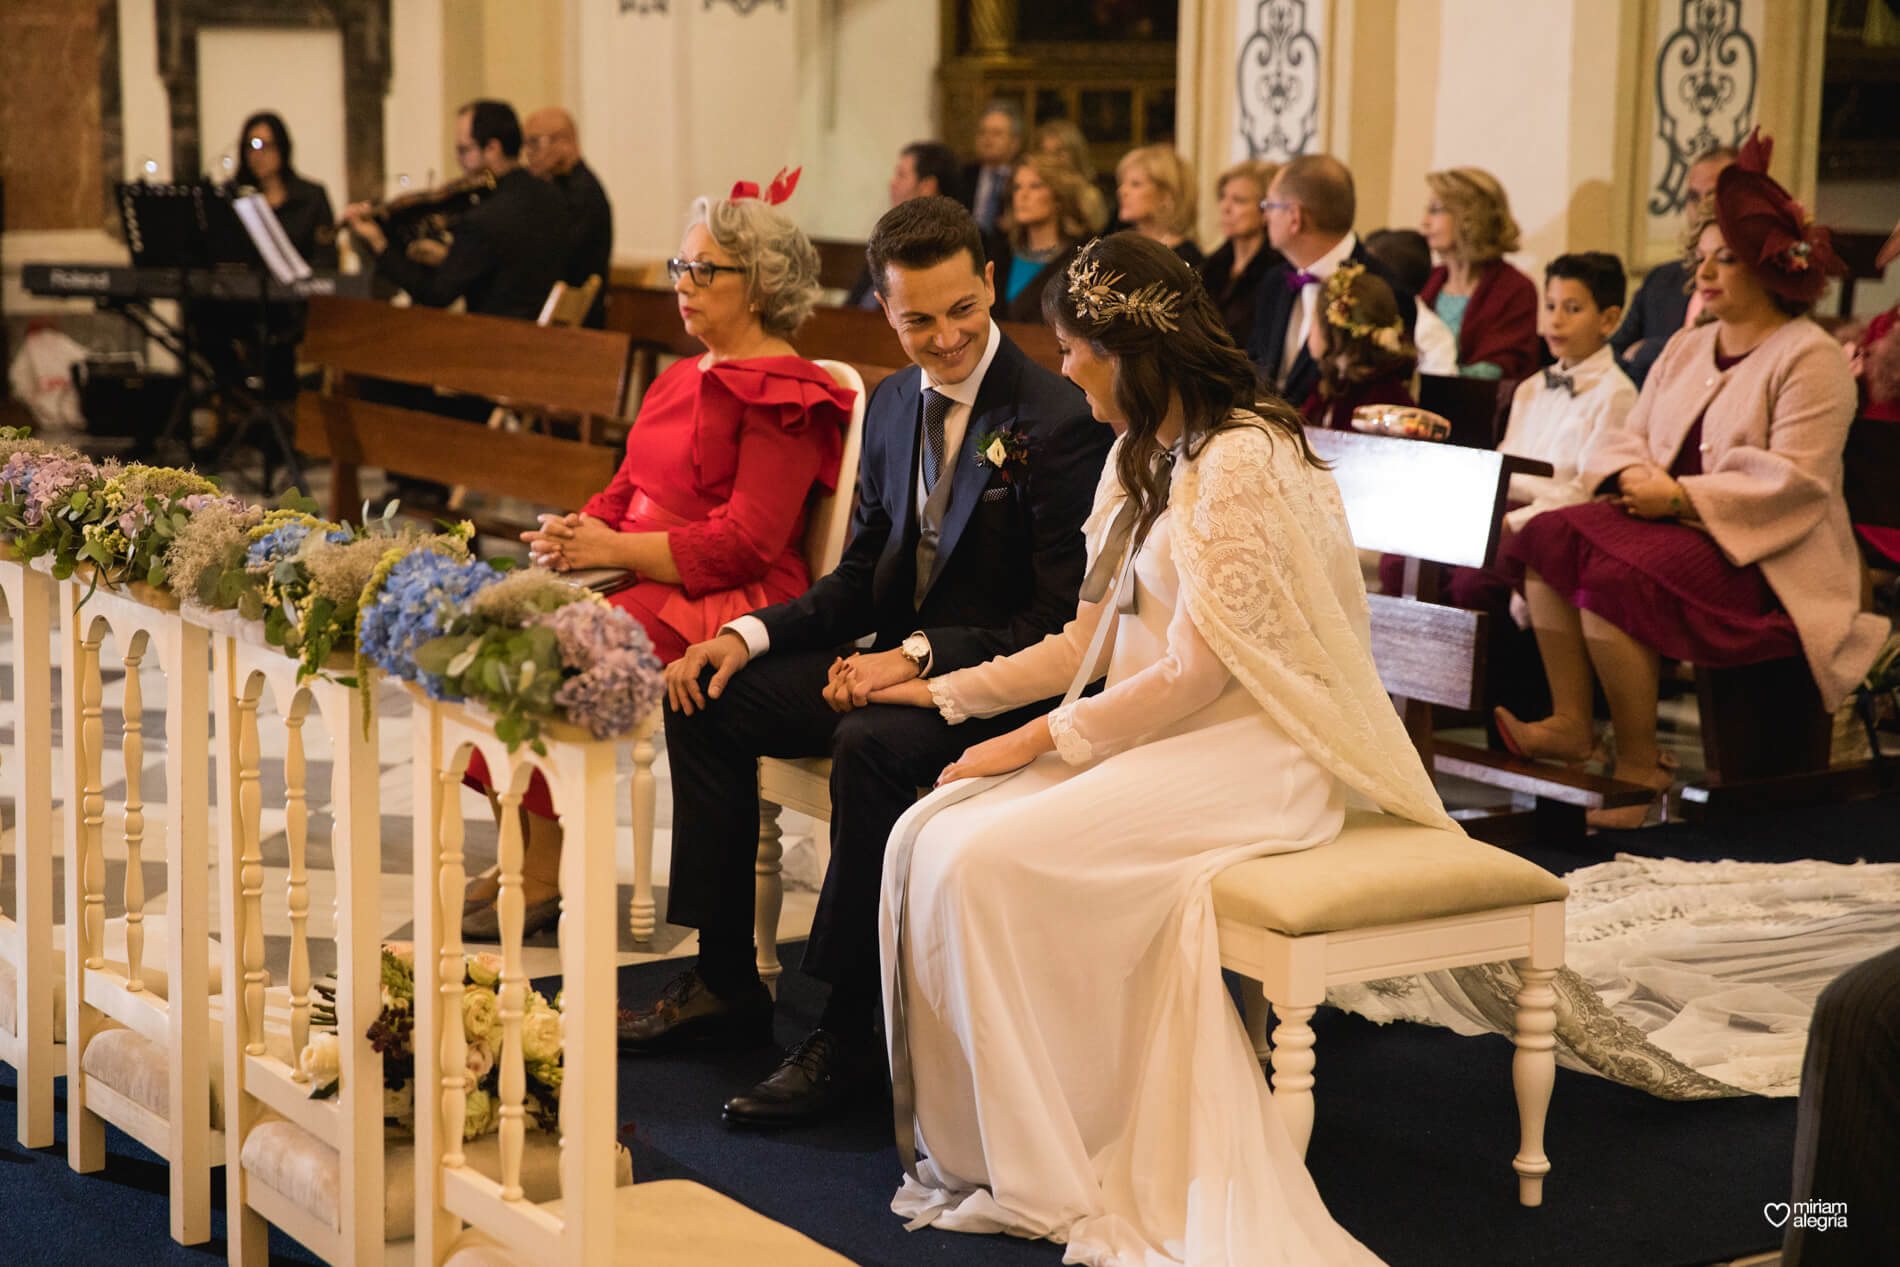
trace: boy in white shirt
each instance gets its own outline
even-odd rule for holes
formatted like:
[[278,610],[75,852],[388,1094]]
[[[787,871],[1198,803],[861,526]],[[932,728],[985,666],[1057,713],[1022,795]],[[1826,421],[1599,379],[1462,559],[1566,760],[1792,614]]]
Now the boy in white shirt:
[[1506,528],[1514,532],[1542,511],[1587,501],[1591,494],[1578,477],[1586,457],[1623,426],[1637,399],[1637,390],[1616,362],[1607,340],[1620,323],[1627,290],[1626,275],[1616,255],[1592,251],[1561,255],[1546,268],[1541,334],[1557,364],[1527,377],[1514,392],[1507,429],[1498,449],[1504,453],[1546,461],[1554,468],[1551,476],[1513,475],[1508,500],[1522,504],[1505,515]]

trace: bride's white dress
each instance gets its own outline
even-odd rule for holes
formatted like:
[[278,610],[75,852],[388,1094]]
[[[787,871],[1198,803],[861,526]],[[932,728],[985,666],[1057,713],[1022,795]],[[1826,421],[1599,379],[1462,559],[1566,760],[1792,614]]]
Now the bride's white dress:
[[[1083,605],[1067,629],[1020,653],[933,681],[934,698],[952,722],[1061,693],[1077,672],[1099,619],[1115,620],[1102,693],[1057,710],[1050,720],[1059,750],[974,795],[956,783],[923,800],[896,828],[885,874],[883,947],[887,1013],[902,1016],[891,1042],[908,1044],[920,1162],[892,1202],[914,1224],[1066,1241],[1066,1262],[1097,1264],[1225,1264],[1345,1267],[1379,1261],[1333,1221],[1276,1116],[1264,1078],[1220,976],[1210,878],[1242,858],[1320,846],[1338,833],[1349,794],[1346,782],[1294,740],[1204,636],[1183,595],[1182,558],[1205,567],[1208,551],[1181,548],[1181,517],[1219,514],[1217,491],[1237,478],[1314,482],[1322,536],[1340,538],[1329,572],[1341,586],[1360,586],[1330,477],[1305,466],[1282,437],[1263,463],[1204,481],[1177,469],[1173,506],[1153,527],[1123,585],[1135,584],[1135,611],[1116,611],[1115,596]],[[1088,528],[1093,556],[1121,499],[1112,458]],[[1204,455],[1262,457],[1263,436],[1215,440]],[[1363,587],[1335,597],[1341,611],[1364,613]],[[1237,530],[1264,531],[1256,506]]]

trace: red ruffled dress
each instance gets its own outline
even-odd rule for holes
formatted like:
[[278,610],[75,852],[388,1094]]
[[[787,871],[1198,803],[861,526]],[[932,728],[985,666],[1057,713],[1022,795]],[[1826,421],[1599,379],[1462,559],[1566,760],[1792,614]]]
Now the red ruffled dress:
[[[740,615],[799,596],[812,582],[802,551],[807,510],[816,489],[835,489],[855,393],[839,386],[821,367],[794,355],[720,361],[702,369],[698,358],[682,359],[656,378],[643,399],[623,463],[606,489],[587,502],[582,511],[623,532],[665,532],[681,581],[676,584],[645,577],[607,599],[640,620],[662,662],[669,663]],[[522,800],[525,808],[546,818],[554,815],[545,787],[538,775]],[[476,753],[464,781],[484,791],[488,786],[487,769]]]
[[[1592,611],[1662,655],[1712,668],[1730,668],[1803,655],[1795,625],[1756,565],[1739,567],[1729,562],[1709,534],[1673,520],[1648,520],[1634,517],[1609,501],[1595,501],[1541,513],[1505,544],[1504,555],[1538,574],[1577,608]],[[1669,471],[1675,477],[1701,474],[1702,421],[1699,417],[1687,434]],[[1717,357],[1717,369],[1726,371],[1743,357]]]

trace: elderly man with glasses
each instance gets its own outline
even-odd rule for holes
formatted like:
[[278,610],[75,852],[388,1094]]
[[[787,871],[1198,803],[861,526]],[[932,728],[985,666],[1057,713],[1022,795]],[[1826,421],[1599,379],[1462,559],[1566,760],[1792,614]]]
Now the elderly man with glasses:
[[[1668,340],[1688,323],[1690,270],[1683,258],[1669,260],[1650,271],[1639,288],[1610,344],[1622,369],[1640,390],[1648,371]],[[1685,178],[1682,208],[1686,224],[1696,224],[1704,201],[1711,196],[1721,171],[1733,162],[1737,152],[1731,147],[1718,147],[1707,150],[1692,163]]]
[[608,279],[613,237],[612,209],[601,183],[579,152],[576,125],[570,113],[558,107],[546,107],[531,114],[525,122],[522,158],[532,175],[552,183],[567,200],[570,215],[567,226],[569,244],[564,279],[571,286],[581,286],[591,277],[599,277],[602,285],[583,323],[588,328],[604,328],[605,288]]

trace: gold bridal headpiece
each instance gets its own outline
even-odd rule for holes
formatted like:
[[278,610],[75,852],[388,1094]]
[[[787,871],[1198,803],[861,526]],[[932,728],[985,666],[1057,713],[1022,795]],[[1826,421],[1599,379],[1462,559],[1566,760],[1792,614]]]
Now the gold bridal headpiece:
[[1095,242],[1076,254],[1067,271],[1068,288],[1078,318],[1103,323],[1121,317],[1158,331],[1172,332],[1178,329],[1176,317],[1184,292],[1167,287],[1164,282],[1155,282],[1126,293],[1115,290],[1123,274],[1103,271],[1099,261],[1093,258]]

